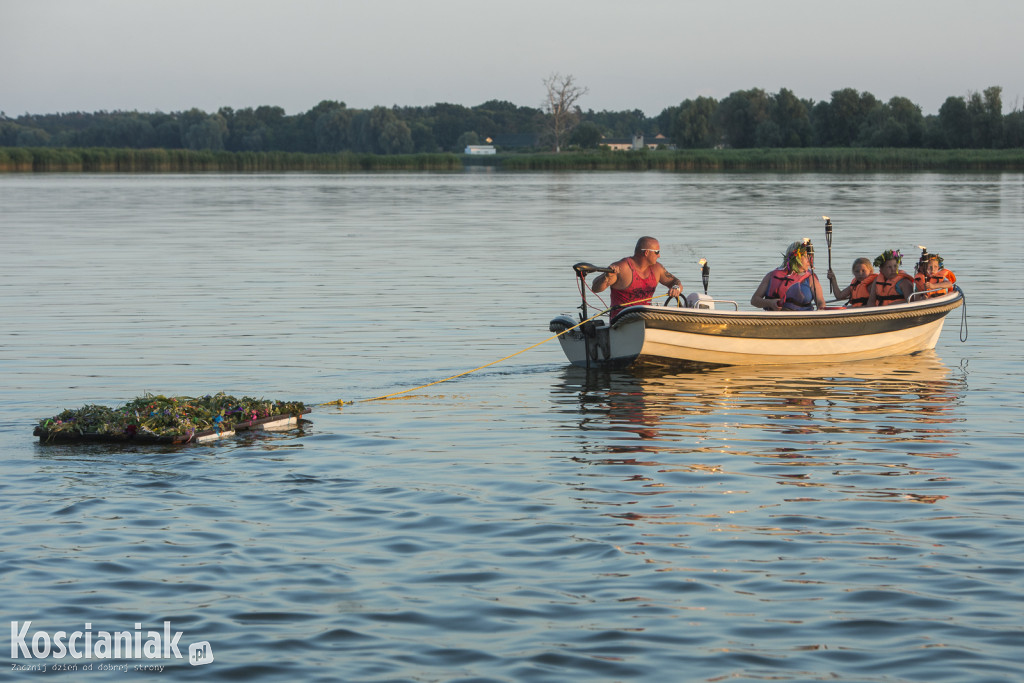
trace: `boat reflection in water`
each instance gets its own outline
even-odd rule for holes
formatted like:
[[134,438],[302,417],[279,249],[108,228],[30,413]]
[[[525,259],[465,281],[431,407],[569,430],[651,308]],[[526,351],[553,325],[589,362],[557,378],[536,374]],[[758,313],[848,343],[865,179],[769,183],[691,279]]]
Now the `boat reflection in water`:
[[634,476],[658,487],[685,489],[698,483],[673,473],[714,472],[741,478],[743,488],[750,488],[749,477],[773,478],[777,484],[828,488],[833,494],[876,497],[892,497],[929,503],[941,497],[933,492],[919,493],[876,486],[878,479],[864,480],[862,476],[885,475],[943,476],[931,470],[936,458],[958,456],[957,434],[963,431],[957,409],[966,391],[966,370],[951,371],[931,350],[916,355],[850,363],[789,366],[727,367],[680,374],[645,374],[567,368],[552,400],[565,412],[579,416],[567,438],[578,441],[576,460],[587,465],[644,467]]

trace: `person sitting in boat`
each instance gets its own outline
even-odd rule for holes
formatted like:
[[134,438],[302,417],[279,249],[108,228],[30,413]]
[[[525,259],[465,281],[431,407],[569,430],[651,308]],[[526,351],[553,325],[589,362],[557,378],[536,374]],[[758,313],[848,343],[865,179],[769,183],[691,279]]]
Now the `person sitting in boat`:
[[813,272],[813,249],[809,239],[791,243],[787,249],[781,266],[765,275],[751,299],[751,305],[770,311],[823,309],[824,299],[821,283]]
[[922,296],[926,299],[944,295],[953,291],[953,286],[956,281],[956,275],[951,271],[944,268],[944,260],[939,254],[928,254],[918,266],[918,270],[915,280],[915,291],[927,293]]
[[899,250],[886,250],[874,260],[874,265],[879,268],[879,273],[870,287],[868,306],[882,306],[909,302],[914,290],[914,281],[911,276],[899,268],[902,261],[902,256]]
[[683,288],[680,280],[666,270],[658,261],[660,254],[660,245],[657,239],[645,235],[637,241],[633,255],[619,260],[608,267],[614,272],[602,274],[593,280],[592,289],[596,294],[611,286],[612,320],[625,308],[632,305],[650,305],[655,291],[659,283],[669,287],[669,296],[680,296]]
[[854,277],[849,286],[844,289],[840,290],[834,271],[830,268],[827,275],[837,299],[848,299],[848,307],[861,307],[866,306],[869,298],[871,284],[877,276],[873,269],[871,260],[865,257],[860,257],[853,262],[852,271]]

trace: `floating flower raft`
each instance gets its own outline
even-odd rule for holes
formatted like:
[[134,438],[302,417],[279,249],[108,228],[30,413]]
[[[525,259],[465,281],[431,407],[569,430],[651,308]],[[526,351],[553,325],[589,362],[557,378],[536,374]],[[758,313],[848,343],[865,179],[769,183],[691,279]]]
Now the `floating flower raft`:
[[75,410],[66,410],[51,418],[41,420],[32,433],[45,442],[117,442],[181,444],[213,440],[234,435],[238,431],[258,429],[280,429],[296,426],[301,415],[311,412],[300,402],[271,401],[246,397],[240,399],[223,393],[198,397],[169,397],[146,394],[118,408],[90,404]]

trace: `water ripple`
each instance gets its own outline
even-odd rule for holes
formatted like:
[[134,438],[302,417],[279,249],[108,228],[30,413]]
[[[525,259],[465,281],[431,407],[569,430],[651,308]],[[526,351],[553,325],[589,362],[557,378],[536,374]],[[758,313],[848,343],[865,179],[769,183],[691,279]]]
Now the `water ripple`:
[[[0,402],[2,544],[0,562],[7,615],[41,630],[156,628],[169,619],[187,643],[209,641],[217,659],[205,667],[174,661],[163,674],[186,680],[330,681],[808,680],[977,682],[1019,679],[1020,605],[1024,589],[1020,505],[1021,329],[980,292],[1014,291],[1016,270],[990,267],[975,238],[983,232],[1009,264],[1024,258],[1017,232],[1024,206],[1020,175],[399,174],[137,176],[24,175],[0,177],[10,257],[0,276],[0,366],[7,390]],[[144,391],[183,395],[216,391],[320,402],[377,397],[478,367],[539,341],[551,316],[576,305],[569,264],[583,257],[600,263],[622,254],[624,224],[662,225],[663,260],[692,287],[698,257],[710,258],[718,291],[749,292],[810,207],[826,204],[837,223],[836,258],[845,263],[855,255],[835,216],[857,217],[858,244],[884,244],[893,226],[947,252],[971,297],[970,339],[960,345],[956,320],[948,321],[936,352],[864,363],[675,373],[589,373],[567,367],[557,345],[545,345],[494,367],[393,400],[315,408],[301,429],[185,448],[41,444],[30,437],[33,421],[81,403],[118,404]],[[445,263],[443,271],[419,268],[412,291],[394,294],[396,268],[384,258],[407,264]],[[515,277],[479,277],[497,254],[518,255]],[[185,250],[219,230],[248,235],[218,250]],[[360,260],[368,236],[387,250]],[[668,230],[681,216],[703,230]]]

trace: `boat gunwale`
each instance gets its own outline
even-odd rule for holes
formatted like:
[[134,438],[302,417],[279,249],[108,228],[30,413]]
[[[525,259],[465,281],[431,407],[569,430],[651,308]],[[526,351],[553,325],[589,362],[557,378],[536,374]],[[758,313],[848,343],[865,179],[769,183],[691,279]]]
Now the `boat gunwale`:
[[638,320],[649,322],[661,320],[718,325],[759,326],[803,326],[809,323],[830,325],[859,324],[872,320],[894,321],[901,319],[916,319],[924,315],[945,315],[964,304],[964,297],[959,290],[941,297],[881,307],[838,308],[810,311],[741,311],[708,309],[680,308],[647,305],[633,306],[623,310],[609,326],[613,329]]

